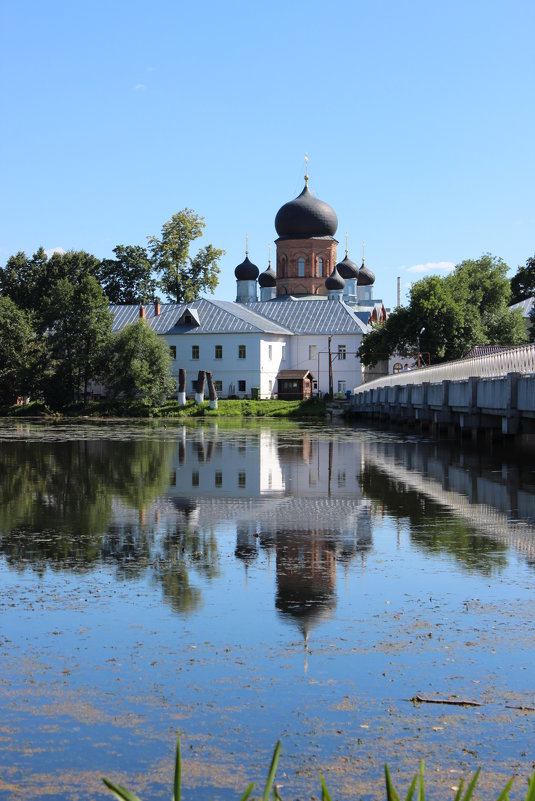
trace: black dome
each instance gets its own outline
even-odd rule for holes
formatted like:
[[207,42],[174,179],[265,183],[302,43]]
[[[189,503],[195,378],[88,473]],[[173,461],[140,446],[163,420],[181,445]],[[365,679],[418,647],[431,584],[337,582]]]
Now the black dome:
[[358,273],[358,277],[357,286],[369,286],[373,285],[375,281],[375,277],[374,273],[365,266],[364,259],[362,265]]
[[329,290],[342,290],[345,286],[345,282],[343,278],[338,271],[337,267],[336,265],[333,271],[325,281],[325,287]]
[[258,281],[260,287],[276,287],[276,274],[272,268],[270,263],[268,268],[260,274]]
[[358,278],[359,273],[359,269],[355,263],[351,260],[350,260],[346,250],[346,255],[343,261],[342,261],[336,265],[338,271],[341,277],[345,279],[353,279]]
[[277,213],[275,220],[275,227],[279,237],[289,238],[332,237],[336,232],[338,225],[337,215],[331,206],[315,197],[306,186],[298,197],[282,206]]
[[247,254],[245,260],[235,268],[235,276],[237,280],[256,280],[259,274],[259,270],[257,266],[250,261]]

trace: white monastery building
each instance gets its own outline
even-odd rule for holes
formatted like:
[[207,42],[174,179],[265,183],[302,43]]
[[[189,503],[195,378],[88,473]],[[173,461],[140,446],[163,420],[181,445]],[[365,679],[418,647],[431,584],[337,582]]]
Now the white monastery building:
[[333,208],[310,193],[305,175],[305,187],[299,196],[281,207],[276,216],[276,272],[270,265],[262,274],[246,253],[244,261],[235,268],[237,291],[235,302],[201,298],[187,304],[112,305],[115,332],[141,316],[169,345],[173,359],[172,373],[176,378],[180,369],[185,369],[187,377],[186,394],[192,397],[199,370],[211,371],[219,397],[298,398],[309,394],[344,393],[362,382],[361,364],[356,354],[370,323],[387,318],[382,301],[371,298],[375,276],[364,264],[359,268],[350,259],[346,248],[345,258],[337,263],[337,241],[334,237],[339,223]]

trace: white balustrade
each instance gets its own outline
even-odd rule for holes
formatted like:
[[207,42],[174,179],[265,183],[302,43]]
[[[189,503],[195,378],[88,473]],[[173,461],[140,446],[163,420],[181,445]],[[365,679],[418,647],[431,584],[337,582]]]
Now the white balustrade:
[[485,378],[502,377],[510,373],[531,374],[535,373],[535,344],[529,344],[515,347],[495,353],[472,358],[453,361],[430,367],[404,371],[365,383],[354,389],[354,394],[359,394],[370,389],[407,384],[417,385],[425,382],[436,383],[446,380],[465,380],[472,377],[480,377]]

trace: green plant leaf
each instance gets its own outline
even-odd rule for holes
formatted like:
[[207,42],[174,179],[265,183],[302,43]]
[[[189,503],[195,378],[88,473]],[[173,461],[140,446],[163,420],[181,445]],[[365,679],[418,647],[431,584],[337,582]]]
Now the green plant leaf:
[[418,777],[418,774],[415,774],[407,792],[406,799],[405,801],[412,801]]
[[276,801],[282,801],[282,799],[275,784],[273,786],[273,797],[275,800]]
[[468,801],[472,796],[478,779],[482,768],[478,768],[468,787],[464,796],[463,801]]
[[263,801],[268,801],[271,789],[274,779],[279,759],[281,746],[281,741],[279,740],[276,745],[267,779],[265,788],[263,796]]
[[535,771],[534,773],[529,781],[528,790],[525,801],[535,801]]
[[110,781],[105,778],[102,778],[103,783],[107,786],[110,791],[121,801],[140,801],[137,795],[136,795],[125,788],[119,785],[115,785]]
[[247,801],[247,800],[251,794],[254,788],[254,783],[250,783],[249,785],[242,796],[241,795],[240,801]]
[[181,762],[180,741],[180,737],[178,734],[177,741],[175,763],[174,779],[173,786],[173,801],[180,801],[181,789]]
[[508,794],[514,780],[514,777],[510,777],[512,778],[509,780],[500,794],[497,799],[497,801],[508,801]]
[[326,785],[323,775],[320,772],[320,776],[322,791],[322,801],[332,801],[332,799],[329,791]]
[[464,784],[464,779],[461,778],[458,789],[455,796],[454,801],[461,801],[463,788]]
[[419,775],[420,779],[419,784],[418,797],[419,801],[425,801],[424,777],[424,762],[422,759],[420,762],[420,768]]
[[385,764],[385,776],[387,797],[387,801],[400,801],[398,795],[395,790],[391,780],[389,769],[387,764]]

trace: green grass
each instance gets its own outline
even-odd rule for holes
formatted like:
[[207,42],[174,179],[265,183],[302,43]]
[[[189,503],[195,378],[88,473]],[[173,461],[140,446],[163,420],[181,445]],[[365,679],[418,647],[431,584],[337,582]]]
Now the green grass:
[[[272,794],[274,801],[281,801],[277,788],[274,782],[280,756],[281,742],[277,741],[268,773],[262,796],[262,801],[268,801]],[[422,760],[419,770],[414,776],[404,797],[405,801],[425,801],[424,770],[424,764]],[[175,766],[173,784],[172,801],[181,801],[182,765],[180,747],[180,741],[178,738],[175,759]],[[461,781],[452,801],[470,801],[474,793],[480,774],[480,769],[477,770],[464,790],[464,780]],[[141,801],[136,795],[120,785],[116,785],[104,777],[103,782],[113,795],[121,801]],[[400,801],[400,797],[393,784],[388,765],[385,765],[385,793],[386,801]],[[333,801],[322,774],[319,773],[322,801]],[[535,772],[528,783],[528,789],[524,801],[535,801]],[[513,783],[512,777],[497,797],[496,801],[509,801],[509,792]],[[245,801],[251,796],[254,789],[254,783],[250,783],[239,799]]]
[[80,401],[71,404],[59,412],[52,411],[41,401],[32,402],[27,405],[6,407],[0,410],[0,416],[17,417],[44,417],[59,416],[67,418],[93,417],[98,418],[126,417],[131,418],[171,418],[180,420],[191,418],[253,418],[324,419],[326,412],[326,405],[323,401],[233,400],[218,400],[218,409],[211,410],[208,401],[200,405],[191,400],[183,407],[179,407],[176,399],[169,399],[160,407],[151,407],[141,400],[127,404],[105,400],[92,400],[85,404]]

